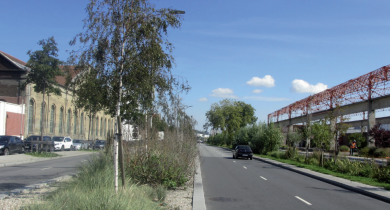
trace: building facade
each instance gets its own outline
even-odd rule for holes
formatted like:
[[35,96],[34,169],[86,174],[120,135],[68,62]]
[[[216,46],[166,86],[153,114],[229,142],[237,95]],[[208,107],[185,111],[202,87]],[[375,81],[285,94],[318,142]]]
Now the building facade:
[[65,87],[65,77],[59,76],[55,78],[58,83],[61,90],[61,96],[53,95],[45,95],[45,99],[43,102],[43,94],[34,92],[33,84],[28,84],[24,92],[20,88],[24,81],[29,70],[26,66],[26,63],[12,56],[0,51],[0,101],[16,104],[24,105],[25,110],[21,127],[23,127],[23,136],[26,137],[32,135],[40,135],[41,131],[41,120],[43,120],[43,128],[44,135],[53,136],[69,136],[74,139],[92,140],[101,139],[106,139],[108,132],[113,133],[114,127],[114,118],[106,114],[102,111],[98,112],[95,116],[91,116],[88,110],[83,110],[77,109],[72,102],[74,98],[72,92]]

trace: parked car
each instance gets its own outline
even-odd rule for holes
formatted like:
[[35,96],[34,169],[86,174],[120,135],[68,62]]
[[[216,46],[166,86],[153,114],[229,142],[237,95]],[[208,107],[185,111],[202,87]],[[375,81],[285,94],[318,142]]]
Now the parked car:
[[246,145],[238,145],[235,148],[234,152],[233,150],[233,158],[238,159],[236,158],[242,157],[252,160],[253,155],[252,148],[251,150],[250,146]]
[[82,140],[77,139],[73,140],[73,146],[75,150],[86,149],[90,148],[89,147],[89,143],[87,143],[83,140]]
[[92,148],[93,149],[104,149],[106,144],[106,140],[96,140]]
[[[29,150],[36,151],[36,147],[39,145],[35,144],[31,145],[31,141],[40,141],[41,136],[37,135],[34,135],[27,137],[25,141],[24,142],[24,146],[25,150]],[[42,149],[38,149],[41,151],[49,151],[50,147],[48,145],[44,145],[43,144]],[[52,141],[52,138],[49,136],[43,136],[43,141]],[[54,148],[54,144],[53,142],[51,149],[53,152]]]
[[18,137],[12,136],[0,135],[0,154],[7,155],[9,155],[13,153],[23,153],[24,151],[24,142]]
[[61,151],[68,150],[73,150],[73,142],[71,138],[70,137],[60,136],[55,136],[52,138],[55,144],[54,147],[55,150],[63,150]]

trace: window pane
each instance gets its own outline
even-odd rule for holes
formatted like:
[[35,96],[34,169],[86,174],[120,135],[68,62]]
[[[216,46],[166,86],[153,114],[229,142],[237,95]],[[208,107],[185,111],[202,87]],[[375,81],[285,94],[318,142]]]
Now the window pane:
[[74,134],[77,134],[77,112],[75,112],[74,115]]
[[39,124],[40,130],[41,133],[42,131],[42,127],[45,127],[45,119],[44,121],[45,115],[45,104],[43,104],[41,109],[40,122],[40,126]]
[[69,108],[67,116],[67,134],[70,134],[71,127],[70,126],[70,121],[71,111]]
[[28,118],[29,122],[28,120],[29,123],[28,132],[33,132],[33,125],[34,121],[33,123],[34,115],[33,117],[34,109],[34,103],[31,99],[29,105],[29,120]]
[[62,132],[63,122],[63,108],[60,109],[59,122],[59,133],[62,134],[63,130]]
[[53,104],[51,108],[50,124],[50,133],[54,133],[54,118],[55,114],[54,116],[55,108]]
[[84,121],[83,118],[84,120],[84,115],[82,112],[81,117],[80,121],[81,119],[80,126],[80,134],[83,135],[83,125]]
[[96,118],[96,133],[95,133],[97,137],[98,135],[98,118]]

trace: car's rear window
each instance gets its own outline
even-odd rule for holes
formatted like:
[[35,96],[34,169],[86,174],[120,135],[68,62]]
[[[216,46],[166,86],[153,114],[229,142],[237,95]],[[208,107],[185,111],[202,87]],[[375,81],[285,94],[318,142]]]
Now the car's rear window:
[[252,149],[248,146],[239,146],[239,149]]
[[73,143],[81,143],[81,140],[73,140]]
[[5,143],[9,142],[7,141],[12,137],[7,136],[0,136],[0,142]]
[[60,142],[63,141],[64,137],[53,137],[53,140],[56,141]]
[[99,140],[95,143],[104,144],[105,144],[106,141],[104,140]]

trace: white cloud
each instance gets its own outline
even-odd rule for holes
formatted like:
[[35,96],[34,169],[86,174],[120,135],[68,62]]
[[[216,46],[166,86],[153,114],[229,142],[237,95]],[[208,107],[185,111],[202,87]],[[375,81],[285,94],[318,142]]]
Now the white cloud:
[[253,96],[247,96],[242,98],[245,99],[260,101],[287,101],[290,99],[286,98],[277,98],[269,97]]
[[316,85],[312,85],[307,82],[303,80],[297,79],[296,79],[292,81],[291,91],[293,92],[302,93],[311,93],[313,94],[326,90],[328,86],[322,83],[317,83]]
[[268,75],[267,74],[264,78],[254,77],[249,81],[247,81],[247,84],[251,86],[260,86],[271,87],[275,86],[275,80],[272,76]]
[[237,99],[238,97],[234,95],[234,94],[233,90],[232,90],[228,88],[219,88],[214,90],[213,89],[213,94],[209,95],[215,97],[227,98],[230,98]]
[[209,100],[206,98],[200,98],[199,101],[204,102]]
[[257,89],[256,89],[251,92],[255,93],[259,93],[263,92],[263,90]]

